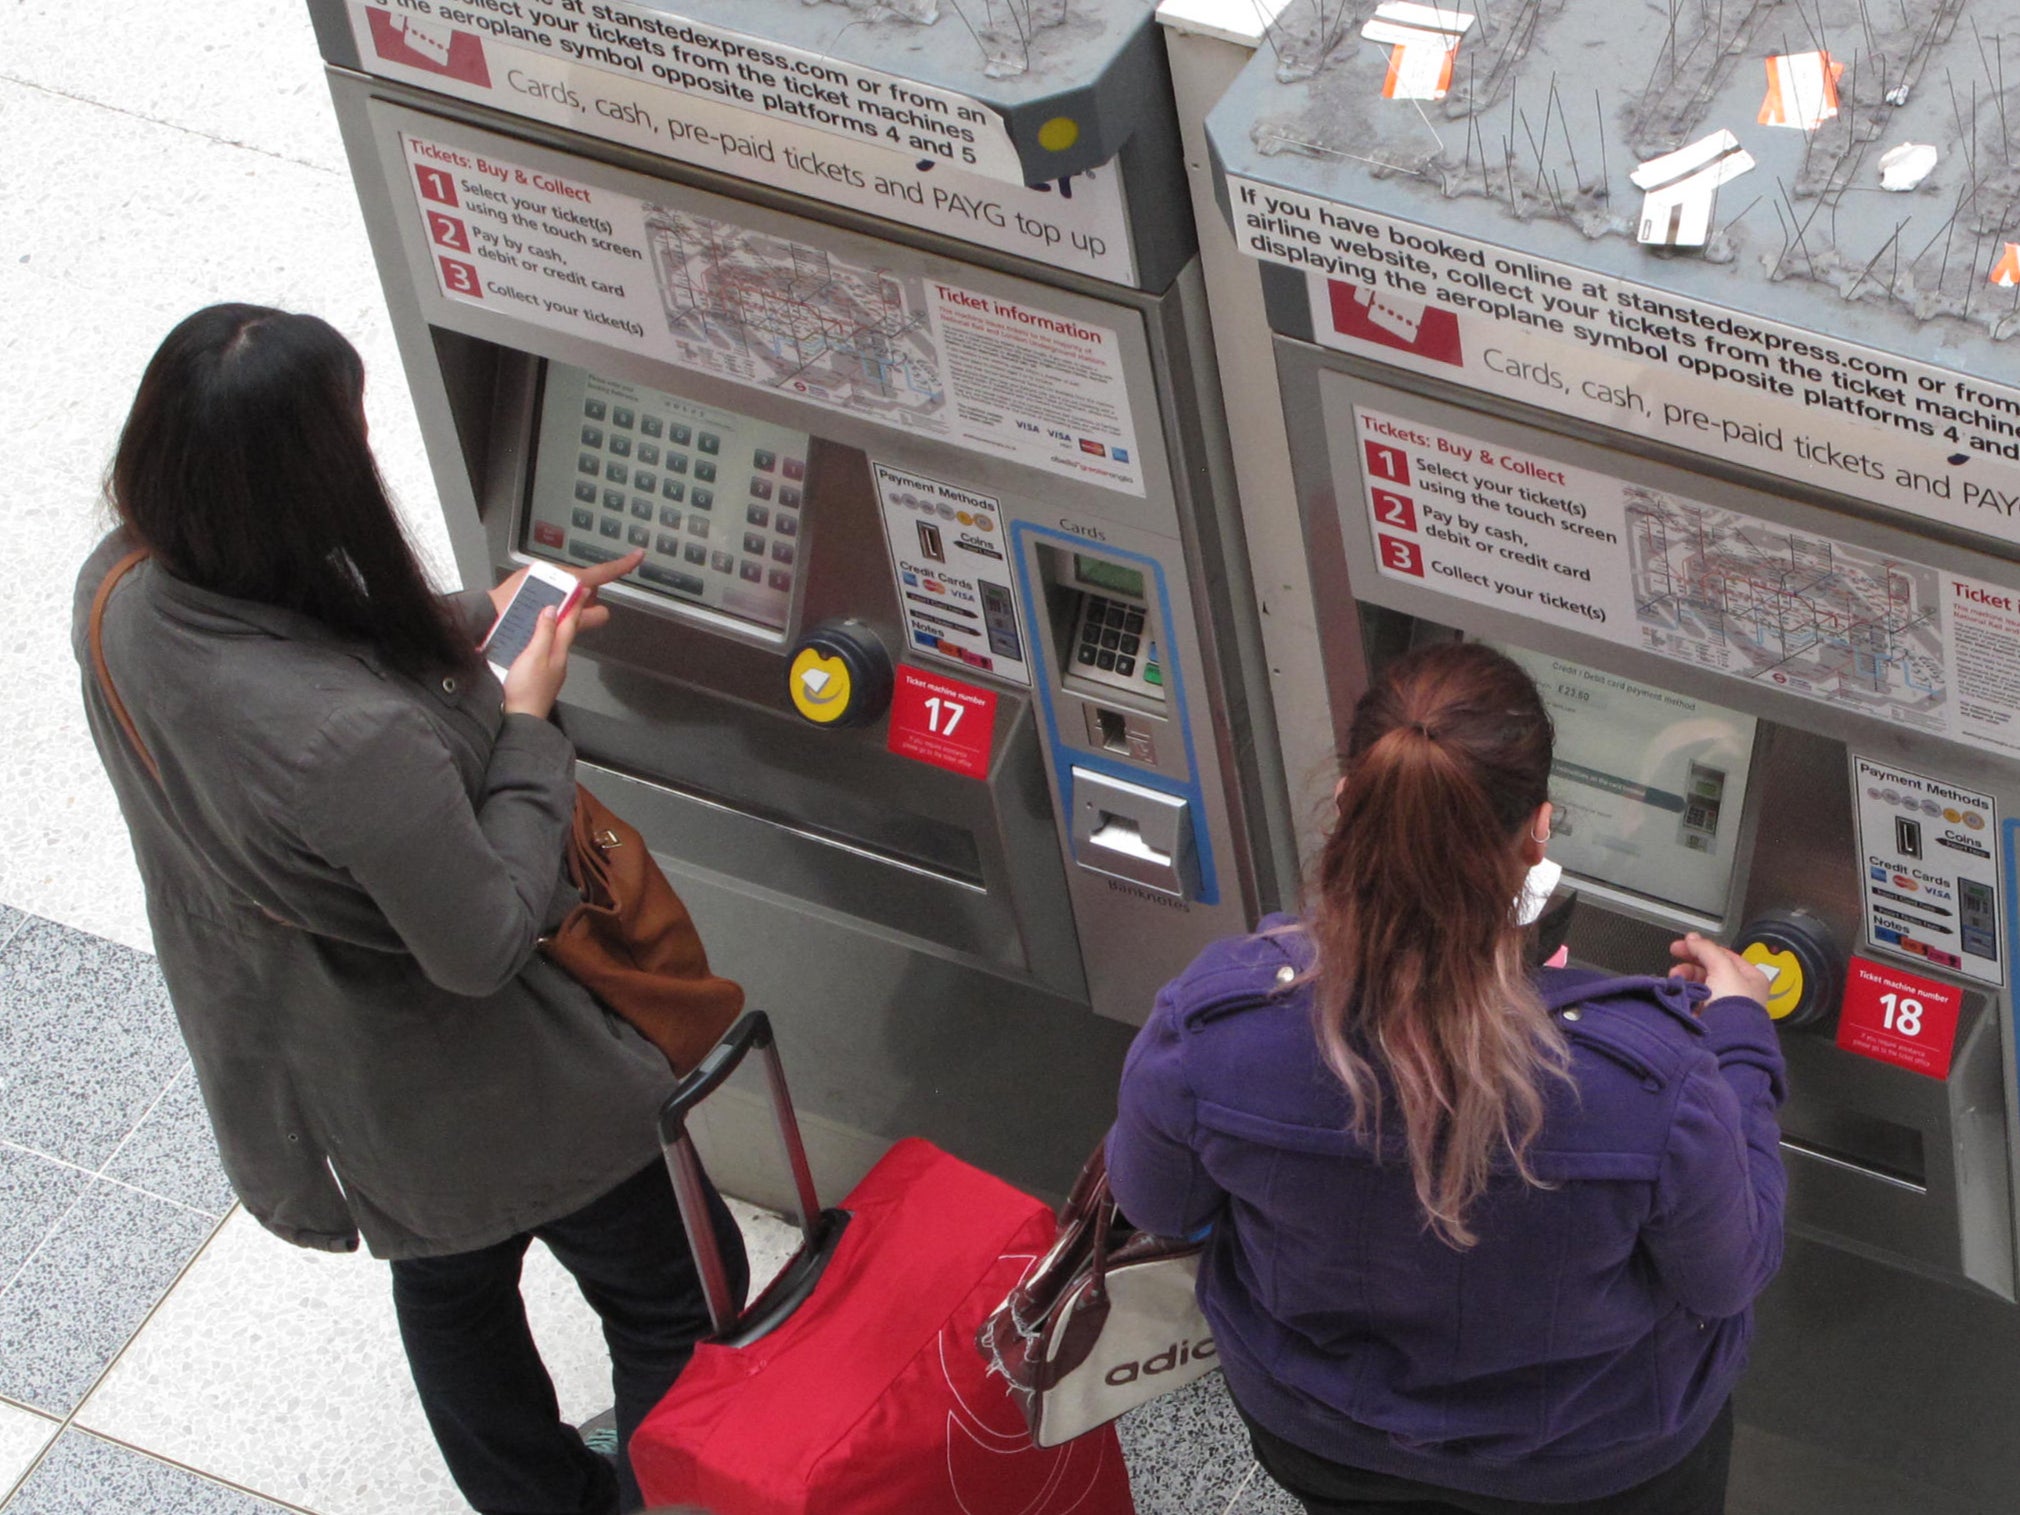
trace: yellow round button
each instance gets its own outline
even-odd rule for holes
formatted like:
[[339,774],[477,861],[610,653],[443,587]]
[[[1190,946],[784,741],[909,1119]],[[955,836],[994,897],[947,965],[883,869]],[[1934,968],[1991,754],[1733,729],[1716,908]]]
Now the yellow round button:
[[1781,1020],[1795,1011],[1802,999],[1805,987],[1804,971],[1794,953],[1784,950],[1777,950],[1763,942],[1754,942],[1745,947],[1740,955],[1747,961],[1762,969],[1770,979],[1767,1010],[1772,1019]]
[[789,673],[790,695],[799,713],[810,721],[821,724],[833,724],[849,713],[853,688],[851,675],[847,665],[841,658],[824,655],[817,646],[803,647],[794,660]]
[[1072,147],[1080,139],[1080,125],[1071,118],[1060,116],[1049,119],[1041,125],[1037,134],[1039,145],[1049,152],[1062,152]]

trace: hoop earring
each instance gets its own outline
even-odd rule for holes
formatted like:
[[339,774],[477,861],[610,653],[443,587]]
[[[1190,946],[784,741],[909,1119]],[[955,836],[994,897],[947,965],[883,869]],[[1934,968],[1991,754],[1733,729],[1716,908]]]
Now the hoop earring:
[[1550,839],[1550,833],[1546,830],[1544,834],[1539,836],[1533,830],[1530,834],[1530,840],[1534,843],[1540,846],[1548,843]]

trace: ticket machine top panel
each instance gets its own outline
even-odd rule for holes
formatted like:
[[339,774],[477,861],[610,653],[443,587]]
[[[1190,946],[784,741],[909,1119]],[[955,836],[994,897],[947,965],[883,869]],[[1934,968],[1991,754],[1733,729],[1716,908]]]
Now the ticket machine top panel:
[[1210,118],[1209,131],[1238,243],[1264,263],[1276,330],[2007,543],[2020,477],[2020,189],[2020,7],[2011,2],[1899,7],[1840,0],[1658,7],[1627,26],[1613,7],[1480,0],[1446,11],[1413,5],[1318,6],[1300,0]]
[[[1385,213],[1949,366],[2011,372],[2020,321],[2020,281],[1994,283],[2020,222],[2020,5],[1944,3],[1906,8],[1851,0],[1679,5],[1627,26],[1614,8],[1512,0],[1471,0],[1443,14],[1462,20],[1443,98],[1407,99],[1390,71],[1401,29],[1362,28],[1370,7],[1319,6],[1300,0],[1211,119],[1214,145],[1228,170]],[[1898,193],[1928,154],[1889,156],[1903,142],[1933,149],[1933,167]],[[1642,242],[1644,215],[1661,219],[1656,242]]]

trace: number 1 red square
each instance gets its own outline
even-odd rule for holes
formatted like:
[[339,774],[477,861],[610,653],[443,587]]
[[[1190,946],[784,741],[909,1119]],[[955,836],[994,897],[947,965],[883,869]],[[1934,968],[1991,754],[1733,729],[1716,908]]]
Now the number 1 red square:
[[460,206],[452,177],[441,170],[427,167],[417,167],[416,172],[421,195],[425,199],[454,208]]
[[1407,455],[1398,448],[1380,442],[1368,441],[1363,444],[1369,474],[1391,483],[1408,486],[1411,478]]

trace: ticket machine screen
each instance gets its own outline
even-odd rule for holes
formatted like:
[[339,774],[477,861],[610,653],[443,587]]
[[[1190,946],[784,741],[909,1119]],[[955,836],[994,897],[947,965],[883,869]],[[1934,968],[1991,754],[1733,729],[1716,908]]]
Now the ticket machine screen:
[[646,549],[646,561],[625,584],[779,632],[786,626],[803,553],[809,435],[556,362],[546,368],[530,499],[521,546],[531,554],[580,565],[609,561],[635,548]]
[[1725,914],[1755,734],[1755,717],[1556,657],[1503,646],[1536,680],[1556,729],[1551,856],[1571,872],[1651,900],[1715,918]]

